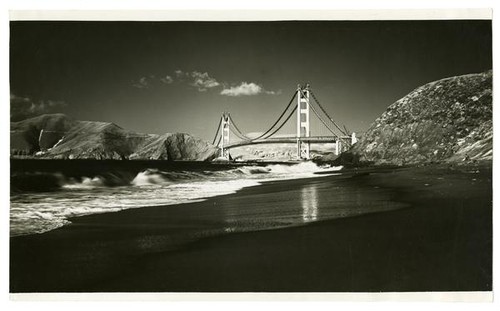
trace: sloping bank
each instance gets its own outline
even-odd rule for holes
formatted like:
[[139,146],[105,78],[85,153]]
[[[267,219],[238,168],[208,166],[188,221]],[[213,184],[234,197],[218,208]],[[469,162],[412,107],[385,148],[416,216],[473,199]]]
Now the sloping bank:
[[75,120],[63,114],[48,114],[16,122],[11,122],[11,156],[26,156],[43,159],[85,159],[108,160],[137,160],[210,161],[217,156],[217,148],[209,143],[185,133],[146,134],[130,131],[110,122],[85,121]]
[[414,165],[438,163],[487,162],[492,160],[492,143],[493,137],[492,114],[492,70],[481,73],[452,77],[432,82],[419,87],[404,97],[389,106],[385,112],[376,120],[353,148],[339,157],[330,155],[317,159],[318,162],[333,162],[337,164],[352,165]]

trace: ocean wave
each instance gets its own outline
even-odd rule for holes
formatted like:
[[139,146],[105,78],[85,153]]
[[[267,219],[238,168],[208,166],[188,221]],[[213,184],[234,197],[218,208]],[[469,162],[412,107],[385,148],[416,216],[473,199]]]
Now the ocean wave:
[[97,176],[67,177],[57,173],[54,183],[60,186],[59,190],[48,192],[23,192],[11,194],[11,221],[10,228],[12,236],[46,232],[55,229],[68,223],[68,218],[92,214],[118,211],[133,208],[178,204],[201,201],[211,197],[233,193],[243,188],[259,185],[263,181],[318,177],[315,173],[319,172],[335,174],[342,167],[321,167],[309,162],[292,165],[286,165],[276,164],[264,166],[243,166],[224,170],[200,171],[164,171],[156,169],[146,169],[137,174],[123,173],[108,173]]
[[61,186],[64,188],[72,189],[77,188],[83,188],[92,189],[96,187],[101,187],[105,185],[104,180],[100,177],[95,177],[91,178],[87,177],[83,177],[81,181],[75,181],[74,179],[70,179]]

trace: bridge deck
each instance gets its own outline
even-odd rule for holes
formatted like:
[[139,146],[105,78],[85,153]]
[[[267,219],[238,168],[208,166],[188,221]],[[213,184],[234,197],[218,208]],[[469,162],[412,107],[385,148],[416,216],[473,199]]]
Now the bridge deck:
[[[262,139],[256,140],[242,141],[231,143],[225,146],[226,149],[229,149],[243,146],[259,144],[264,144],[287,143],[296,143],[298,138],[296,137],[277,137],[275,138]],[[304,142],[317,143],[335,143],[338,139],[337,137],[327,136],[318,136],[316,137],[300,137],[300,141]],[[341,137],[344,138],[351,138],[349,137]]]

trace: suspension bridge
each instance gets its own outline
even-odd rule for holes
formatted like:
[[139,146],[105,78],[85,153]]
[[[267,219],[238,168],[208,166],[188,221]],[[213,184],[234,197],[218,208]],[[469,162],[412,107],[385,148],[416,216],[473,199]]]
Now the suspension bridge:
[[[311,155],[311,144],[318,144],[333,143],[335,147],[334,151],[336,155],[349,148],[357,141],[355,133],[350,134],[345,126],[341,127],[334,121],[323,107],[308,84],[304,86],[298,85],[297,89],[294,93],[287,106],[272,125],[264,132],[254,137],[251,137],[240,130],[236,123],[229,112],[224,112],[219,122],[212,144],[218,146],[220,151],[220,157],[230,159],[230,149],[249,145],[262,144],[286,144],[295,143],[297,147],[297,159],[310,159]],[[294,127],[295,134],[290,134],[290,125]],[[295,116],[295,124],[291,121],[294,114]],[[288,124],[288,133],[282,133],[286,131]],[[234,139],[231,138],[231,132],[234,136]]]

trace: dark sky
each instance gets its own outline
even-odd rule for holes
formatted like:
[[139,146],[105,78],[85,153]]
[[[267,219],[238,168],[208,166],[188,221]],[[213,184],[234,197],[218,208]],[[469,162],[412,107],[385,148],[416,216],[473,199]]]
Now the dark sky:
[[283,110],[299,83],[309,82],[321,102],[336,121],[355,131],[363,131],[392,103],[424,83],[450,76],[484,71],[492,68],[491,21],[445,21],[257,22],[37,22],[11,21],[10,62],[11,98],[23,98],[39,108],[38,112],[48,110],[66,113],[77,119],[113,122],[127,129],[148,133],[187,132],[211,141],[222,111],[229,111],[244,132],[264,131]]

